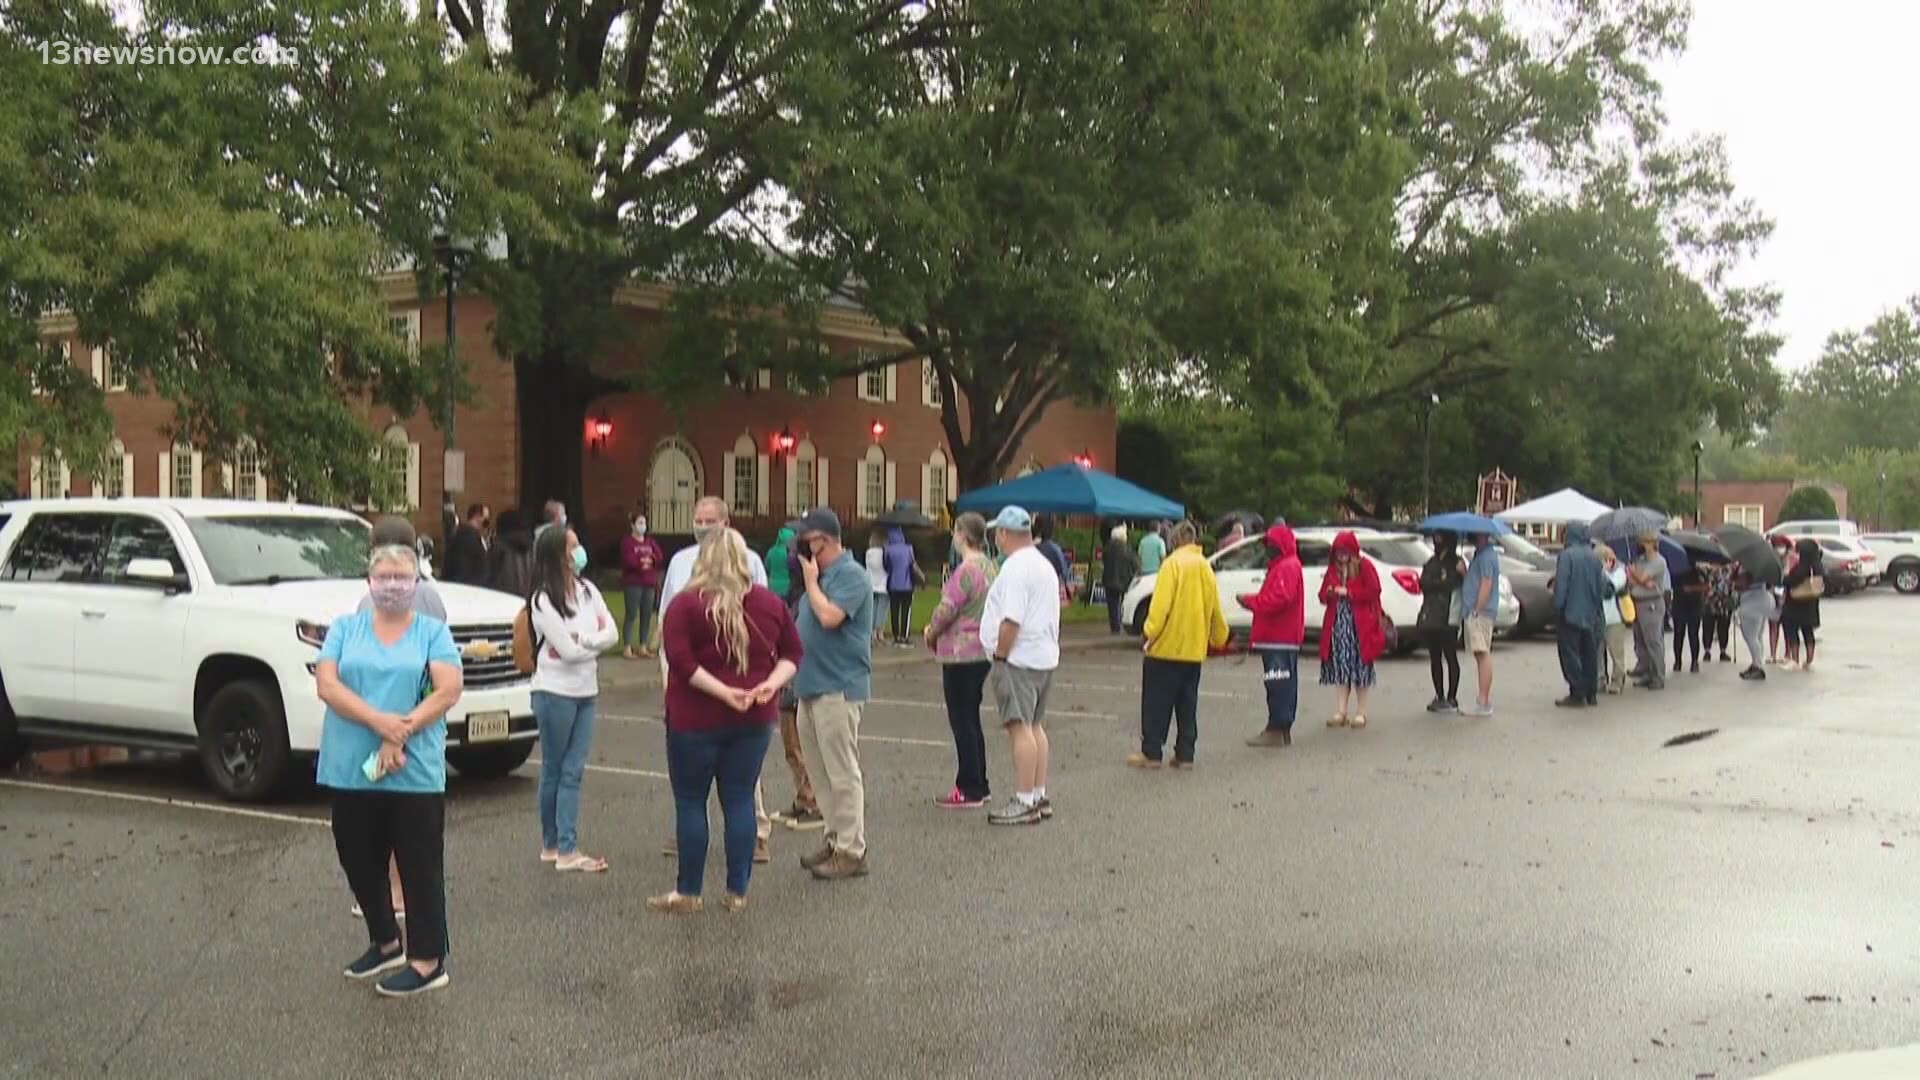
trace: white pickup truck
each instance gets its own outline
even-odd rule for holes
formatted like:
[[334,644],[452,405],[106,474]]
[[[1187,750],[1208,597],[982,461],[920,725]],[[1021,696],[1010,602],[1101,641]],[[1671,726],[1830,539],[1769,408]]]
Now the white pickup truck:
[[1920,533],[1890,533],[1877,532],[1860,535],[1859,540],[1877,556],[1883,580],[1891,581],[1897,591],[1908,595],[1920,593]]
[[[368,523],[345,511],[310,506],[218,500],[125,498],[0,502],[0,765],[11,765],[32,738],[196,751],[212,785],[226,799],[267,799],[309,766],[318,749],[323,715],[312,673],[329,621],[354,610],[365,593]],[[502,776],[526,762],[538,740],[528,681],[511,663],[511,624],[522,602],[499,592],[438,583],[463,660],[465,692],[448,717],[447,761],[465,775]]]

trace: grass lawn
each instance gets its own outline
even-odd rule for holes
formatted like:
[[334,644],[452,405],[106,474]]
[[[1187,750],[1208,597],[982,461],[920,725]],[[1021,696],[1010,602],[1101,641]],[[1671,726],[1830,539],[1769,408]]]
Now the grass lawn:
[[[1107,614],[1105,606],[1088,606],[1077,602],[1061,612],[1063,625],[1104,625]],[[912,624],[916,632],[924,628],[939,600],[939,590],[933,586],[917,590],[913,609]],[[617,584],[610,588],[602,586],[603,595],[618,625],[624,624],[624,594]],[[617,643],[609,652],[618,652],[620,647]],[[884,618],[886,613],[882,610],[877,617]]]

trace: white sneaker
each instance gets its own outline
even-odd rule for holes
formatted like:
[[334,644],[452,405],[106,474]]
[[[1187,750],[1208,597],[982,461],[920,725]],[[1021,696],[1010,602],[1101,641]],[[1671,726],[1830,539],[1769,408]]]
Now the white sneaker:
[[1476,703],[1460,707],[1460,715],[1477,718],[1486,718],[1494,715],[1493,706]]

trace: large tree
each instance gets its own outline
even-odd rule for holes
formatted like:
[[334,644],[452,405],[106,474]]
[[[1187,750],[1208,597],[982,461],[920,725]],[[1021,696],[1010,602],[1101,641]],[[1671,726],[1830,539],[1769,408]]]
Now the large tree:
[[[106,346],[112,370],[134,390],[172,400],[175,433],[219,457],[251,440],[277,484],[320,502],[390,496],[391,472],[379,466],[361,408],[374,401],[404,413],[457,389],[442,365],[418,362],[393,335],[372,275],[410,249],[423,251],[451,196],[483,220],[509,218],[515,205],[480,179],[501,174],[500,162],[538,158],[512,129],[489,122],[512,86],[478,66],[445,63],[443,34],[393,4],[318,2],[282,7],[155,2],[123,15],[95,5],[23,0],[0,17],[0,247],[0,421],[12,417],[14,434],[62,453],[78,472],[96,472],[111,431],[103,400],[88,371],[41,347],[40,318],[51,310],[71,312],[82,340]],[[244,65],[41,63],[40,48],[61,42],[91,48],[277,46],[294,52],[285,62]]]
[[829,375],[926,356],[943,389],[942,423],[965,489],[996,481],[1015,461],[1021,442],[1057,401],[1108,401],[1125,372],[1150,378],[1189,364],[1209,367],[1258,361],[1301,367],[1315,346],[1336,336],[1353,301],[1339,292],[1338,268],[1365,240],[1348,215],[1357,205],[1385,218],[1392,151],[1380,131],[1378,74],[1362,54],[1360,5],[1339,0],[1248,0],[1224,6],[1142,0],[963,0],[928,6],[946,20],[941,35],[872,63],[870,79],[838,86],[844,98],[810,98],[779,177],[791,198],[760,236],[781,267],[853,300],[909,343],[899,350],[823,367]]
[[1781,446],[1795,456],[1809,461],[1838,459],[1853,450],[1904,451],[1920,449],[1920,295],[1878,316],[1863,329],[1833,333],[1816,362],[1797,377],[1774,431]]

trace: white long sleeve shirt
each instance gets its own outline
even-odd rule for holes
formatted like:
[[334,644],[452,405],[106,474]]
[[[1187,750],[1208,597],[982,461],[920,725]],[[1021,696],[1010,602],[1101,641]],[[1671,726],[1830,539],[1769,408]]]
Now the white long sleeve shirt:
[[594,697],[598,694],[597,665],[599,654],[617,642],[619,629],[598,590],[583,580],[576,580],[575,595],[570,600],[573,616],[563,618],[544,592],[536,593],[531,604],[531,622],[539,647],[536,667],[530,689],[572,698]]

